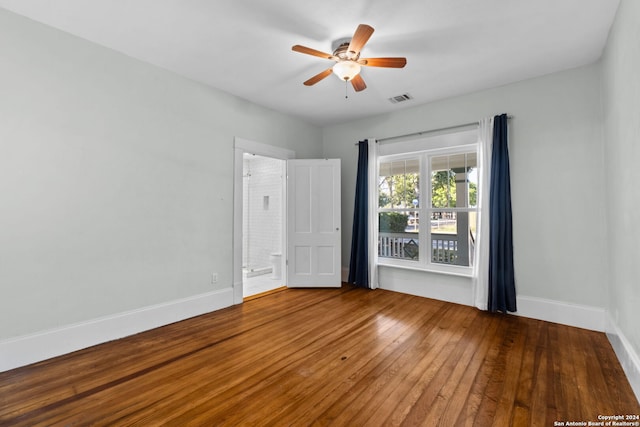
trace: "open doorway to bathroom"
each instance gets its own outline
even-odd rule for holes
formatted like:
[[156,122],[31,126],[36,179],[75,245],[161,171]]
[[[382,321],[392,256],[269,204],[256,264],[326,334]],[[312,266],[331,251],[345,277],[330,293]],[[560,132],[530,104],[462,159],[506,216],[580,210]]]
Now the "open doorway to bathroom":
[[285,204],[284,193],[286,166],[286,161],[279,159],[252,154],[245,152],[243,156],[243,178],[242,272],[243,296],[247,297],[275,289],[284,286],[283,269],[284,223],[283,219]]

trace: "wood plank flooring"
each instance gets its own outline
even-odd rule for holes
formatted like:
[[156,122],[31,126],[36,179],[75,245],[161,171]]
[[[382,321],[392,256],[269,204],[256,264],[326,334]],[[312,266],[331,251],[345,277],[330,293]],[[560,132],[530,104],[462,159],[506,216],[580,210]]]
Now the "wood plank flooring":
[[484,313],[473,308],[381,290],[370,291],[345,286],[341,289],[281,290],[236,306],[12,371],[0,373],[0,425],[22,426],[47,425],[303,426],[312,425],[361,426],[423,425],[430,426],[553,426],[555,421],[598,421],[598,415],[640,415],[640,407],[604,334],[520,317]]

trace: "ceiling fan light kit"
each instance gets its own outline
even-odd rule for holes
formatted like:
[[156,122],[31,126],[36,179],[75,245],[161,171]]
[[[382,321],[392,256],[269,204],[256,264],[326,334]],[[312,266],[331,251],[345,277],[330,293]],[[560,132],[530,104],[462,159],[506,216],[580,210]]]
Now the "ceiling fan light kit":
[[399,57],[387,58],[370,58],[360,59],[360,52],[374,31],[372,27],[365,24],[360,24],[351,39],[341,39],[334,42],[334,49],[333,54],[328,54],[314,49],[299,45],[295,45],[291,48],[294,51],[335,61],[337,63],[332,67],[323,71],[304,82],[304,85],[311,86],[325,78],[333,72],[339,78],[343,81],[347,82],[351,82],[353,87],[356,92],[366,89],[366,85],[360,74],[361,66],[368,66],[390,68],[403,68],[406,64],[406,58]]
[[332,69],[334,74],[344,81],[351,81],[355,76],[359,74],[361,70],[361,66],[356,62],[349,60],[340,61],[335,64]]

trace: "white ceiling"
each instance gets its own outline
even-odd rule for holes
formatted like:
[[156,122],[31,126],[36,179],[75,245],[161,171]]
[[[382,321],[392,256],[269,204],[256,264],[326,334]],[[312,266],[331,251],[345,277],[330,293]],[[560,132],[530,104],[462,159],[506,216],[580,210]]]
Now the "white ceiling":
[[[62,30],[270,108],[299,117],[318,125],[333,124],[371,115],[394,111],[411,106],[592,63],[601,56],[619,0],[327,0],[311,2],[291,0],[0,0],[0,6]],[[301,83],[332,65],[331,61],[294,52],[290,48],[295,43],[330,53],[333,40],[351,36],[359,23],[370,24],[376,30],[362,51],[362,57],[405,56],[408,64],[404,69],[363,68],[362,75],[369,88],[356,94],[349,84],[349,97],[345,100],[345,83],[332,75],[310,88]],[[414,100],[393,105],[387,98],[409,92]]]

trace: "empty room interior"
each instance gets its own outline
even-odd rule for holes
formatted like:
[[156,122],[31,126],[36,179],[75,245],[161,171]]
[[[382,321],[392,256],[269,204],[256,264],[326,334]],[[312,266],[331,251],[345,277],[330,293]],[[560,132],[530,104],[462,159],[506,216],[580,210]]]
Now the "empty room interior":
[[636,0],[327,1],[315,4],[285,0],[156,1],[0,0],[0,425],[515,425],[640,425],[640,191],[640,2]]

